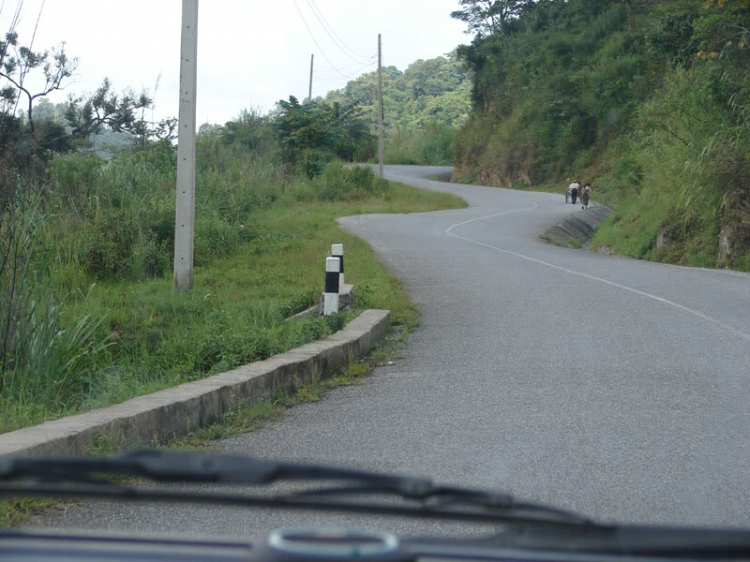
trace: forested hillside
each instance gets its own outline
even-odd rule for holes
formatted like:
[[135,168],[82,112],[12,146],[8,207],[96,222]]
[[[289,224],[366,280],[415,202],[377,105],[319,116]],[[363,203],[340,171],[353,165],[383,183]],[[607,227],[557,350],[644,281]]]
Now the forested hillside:
[[464,20],[476,34],[471,45],[460,47],[459,54],[474,72],[472,96],[474,111],[458,135],[454,179],[502,186],[559,185],[560,192],[572,177],[592,181],[596,194],[617,209],[606,225],[598,232],[594,243],[632,256],[700,266],[725,266],[750,270],[750,73],[750,3],[745,0],[514,0],[488,1],[464,0],[453,16]]
[[[433,59],[416,61],[403,72],[392,66],[383,68],[384,123],[386,142],[386,162],[396,164],[451,164],[453,160],[456,128],[465,122],[470,112],[471,74],[453,52]],[[361,107],[372,132],[377,133],[377,72],[371,72],[349,82],[343,89],[329,92],[325,98],[326,102],[337,102],[344,106],[355,105]]]

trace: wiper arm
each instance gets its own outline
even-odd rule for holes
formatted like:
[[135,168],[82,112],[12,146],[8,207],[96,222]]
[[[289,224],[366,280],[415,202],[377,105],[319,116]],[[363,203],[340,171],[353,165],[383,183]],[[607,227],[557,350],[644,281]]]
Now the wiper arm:
[[398,494],[404,499],[421,500],[423,508],[435,511],[462,509],[488,514],[540,516],[550,520],[556,520],[593,526],[593,521],[579,514],[538,503],[519,501],[511,495],[467,488],[438,486],[426,487],[417,494],[408,495],[400,494],[386,486],[361,485],[348,487],[334,487],[305,490],[285,495],[289,498],[319,498],[323,497],[334,498],[343,496],[385,494]]
[[391,489],[406,496],[422,494],[433,486],[429,480],[307,464],[271,461],[242,456],[151,450],[142,450],[111,457],[76,457],[42,458],[0,457],[0,482],[32,477],[47,481],[86,482],[102,482],[101,476],[135,476],[163,482],[186,482],[260,485],[293,480],[348,480]]
[[[163,482],[213,483],[261,485],[284,481],[301,480],[342,481],[350,485],[283,493],[265,498],[269,504],[296,507],[308,505],[357,508],[354,503],[340,501],[340,496],[387,494],[402,500],[413,500],[419,504],[406,506],[400,512],[411,515],[456,516],[464,515],[473,519],[537,521],[578,525],[594,525],[590,520],[577,514],[538,504],[518,501],[511,495],[464,488],[437,486],[425,479],[314,465],[270,461],[241,456],[146,450],[133,452],[109,458],[86,457],[42,458],[0,458],[0,482],[32,479],[32,485],[14,488],[0,485],[0,494],[9,494],[12,488],[23,494],[33,493],[34,483],[66,484],[59,491],[73,496],[76,492],[68,484],[92,484],[99,487],[102,495],[115,495],[135,499],[172,499],[178,501],[189,501],[190,497],[215,502],[222,501],[219,494],[176,494],[157,492],[142,493],[133,487],[120,486],[112,477],[133,476]],[[79,487],[77,492],[87,496],[96,495],[96,487]],[[264,502],[262,498],[244,496],[244,500],[255,505]],[[55,486],[37,486],[37,492],[48,491]],[[361,504],[360,508],[373,509],[374,504]],[[320,502],[321,498],[334,501]]]

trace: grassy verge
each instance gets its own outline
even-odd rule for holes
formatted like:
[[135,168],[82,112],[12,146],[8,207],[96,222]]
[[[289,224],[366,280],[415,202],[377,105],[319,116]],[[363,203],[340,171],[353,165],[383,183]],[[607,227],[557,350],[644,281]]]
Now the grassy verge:
[[[315,201],[275,206],[250,214],[242,228],[253,232],[236,253],[196,268],[193,291],[175,297],[169,276],[138,282],[129,280],[103,281],[67,304],[64,314],[71,318],[96,318],[94,339],[105,339],[110,344],[99,359],[100,367],[64,401],[53,401],[54,407],[23,400],[5,401],[0,414],[0,432],[5,432],[53,418],[116,403],[274,355],[331,333],[342,326],[346,317],[316,318],[287,322],[283,319],[313,303],[323,288],[323,264],[333,242],[344,242],[347,259],[347,280],[356,285],[356,308],[390,308],[394,322],[412,326],[418,322],[416,310],[396,281],[374,257],[367,243],[339,229],[335,217],[365,213],[408,213],[466,206],[464,201],[451,195],[420,190],[392,183],[386,189],[370,197],[350,202]],[[66,381],[50,381],[53,390]]]
[[[176,450],[207,450],[219,439],[260,429],[269,422],[281,419],[288,410],[299,404],[317,402],[325,398],[326,393],[335,388],[360,384],[364,383],[375,367],[397,357],[399,349],[404,342],[409,330],[406,326],[400,326],[400,330],[393,330],[382,344],[363,359],[348,364],[336,375],[328,379],[315,381],[311,384],[301,384],[292,393],[280,394],[272,399],[238,407],[225,413],[222,419],[208,426],[197,429],[184,436],[165,442],[155,442],[150,445],[157,448],[161,447]],[[37,499],[23,498],[9,498],[0,500],[0,528],[16,527],[23,524],[35,515],[63,509],[74,500]],[[118,451],[117,444],[112,440],[98,439],[89,453],[96,455],[111,455]]]
[[[291,393],[277,396],[272,400],[263,400],[252,405],[238,408],[229,412],[218,422],[206,427],[197,429],[186,436],[175,439],[162,445],[170,449],[183,450],[200,450],[210,447],[216,440],[239,434],[251,432],[261,428],[268,422],[281,419],[289,409],[301,404],[322,401],[330,390],[341,387],[364,384],[366,377],[370,375],[375,367],[393,358],[396,346],[403,341],[403,336],[396,334],[364,358],[350,363],[341,369],[339,373],[328,379],[314,381],[310,384],[301,384]],[[402,334],[408,333],[408,329],[404,328]]]

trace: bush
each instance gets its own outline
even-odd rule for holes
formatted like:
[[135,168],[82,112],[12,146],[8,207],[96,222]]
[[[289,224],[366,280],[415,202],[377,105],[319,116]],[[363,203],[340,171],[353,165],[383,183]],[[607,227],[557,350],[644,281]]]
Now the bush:
[[456,131],[448,125],[435,121],[429,121],[419,127],[407,128],[398,128],[393,136],[386,139],[384,150],[387,163],[392,164],[423,165],[453,165],[456,135]]
[[371,167],[365,166],[346,167],[340,164],[331,164],[325,168],[323,174],[312,181],[316,192],[321,199],[328,201],[343,200],[355,200],[364,198],[387,189],[387,182],[383,182],[376,176]]

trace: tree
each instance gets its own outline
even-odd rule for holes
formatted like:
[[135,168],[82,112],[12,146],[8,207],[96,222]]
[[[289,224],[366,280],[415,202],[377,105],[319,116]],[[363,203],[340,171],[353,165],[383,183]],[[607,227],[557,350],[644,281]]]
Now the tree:
[[280,111],[274,120],[275,131],[284,150],[287,161],[295,164],[303,155],[308,174],[313,176],[318,170],[318,163],[333,156],[350,161],[362,143],[372,138],[367,125],[361,114],[361,108],[355,105],[345,105],[337,102],[329,103],[316,100],[302,104],[294,96],[290,96],[289,101],[280,100],[278,104]]
[[[28,47],[18,46],[18,37],[16,33],[7,33],[4,41],[0,43],[0,76],[8,82],[0,91],[0,101],[3,115],[14,115],[17,102],[22,93],[27,99],[27,117],[30,129],[33,136],[35,125],[33,115],[33,104],[35,99],[43,97],[57,90],[63,90],[66,86],[66,80],[72,76],[78,64],[78,60],[69,58],[65,51],[65,43],[61,44],[59,48],[51,51],[35,52]],[[25,80],[28,74],[37,69],[41,69],[44,79],[44,84],[39,92],[33,93],[25,86]],[[7,111],[12,106],[13,112]]]
[[141,135],[145,133],[145,120],[137,116],[137,111],[147,109],[152,106],[152,101],[145,91],[137,96],[131,89],[119,94],[112,90],[111,83],[106,77],[102,84],[91,97],[69,98],[69,102],[66,118],[72,129],[72,135],[77,138],[87,138],[91,135],[99,133],[105,125],[115,132],[127,132]]
[[[452,126],[463,121],[471,109],[471,74],[462,60],[453,52],[432,59],[415,61],[403,72],[392,66],[384,69],[383,90],[386,136],[395,131],[415,129],[433,121]],[[329,92],[326,97],[327,102],[339,101],[342,105],[356,105],[362,108],[364,118],[372,131],[377,131],[377,73],[365,74],[350,82],[343,89]]]
[[154,123],[143,118],[145,110],[153,108],[153,101],[145,90],[138,94],[129,88],[119,94],[113,91],[111,82],[106,78],[93,95],[87,97],[69,98],[65,117],[71,129],[71,136],[76,139],[87,139],[94,135],[100,134],[105,127],[116,133],[126,133],[132,136],[136,144],[145,145],[151,140],[170,140],[176,138],[177,118],[168,118]]
[[468,24],[467,33],[476,32],[478,36],[485,36],[505,32],[509,21],[518,16],[530,0],[460,0],[461,9],[451,13],[451,17],[463,21]]

